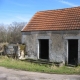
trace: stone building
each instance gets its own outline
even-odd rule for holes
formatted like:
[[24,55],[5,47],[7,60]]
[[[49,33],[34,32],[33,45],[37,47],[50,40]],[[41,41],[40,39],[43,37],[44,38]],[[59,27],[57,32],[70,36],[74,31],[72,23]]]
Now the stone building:
[[80,7],[72,7],[74,8],[69,8],[54,10],[41,11],[36,13],[32,18],[28,24],[22,29],[22,43],[25,43],[26,44],[26,48],[27,58],[34,59],[45,59],[50,61],[51,62],[61,62],[68,64],[80,64]]

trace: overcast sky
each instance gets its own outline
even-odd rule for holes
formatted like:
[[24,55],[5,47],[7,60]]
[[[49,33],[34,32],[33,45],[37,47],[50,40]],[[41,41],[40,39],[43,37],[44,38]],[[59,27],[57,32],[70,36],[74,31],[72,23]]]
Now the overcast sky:
[[18,22],[29,22],[29,21],[34,14],[39,11],[47,10],[51,10],[65,8],[75,7],[80,5],[80,0],[0,0],[0,23],[7,24],[9,24],[15,21]]

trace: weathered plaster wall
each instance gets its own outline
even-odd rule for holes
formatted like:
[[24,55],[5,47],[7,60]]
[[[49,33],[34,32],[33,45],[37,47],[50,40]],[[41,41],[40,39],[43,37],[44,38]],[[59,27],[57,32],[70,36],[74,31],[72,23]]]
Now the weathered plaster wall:
[[64,61],[64,49],[65,51],[64,46],[64,42],[63,35],[59,34],[52,34],[51,41],[52,39],[52,44],[51,48],[52,46],[52,51],[50,59],[52,59],[50,60],[56,62],[60,62]]
[[28,35],[23,34],[25,35],[22,35],[22,43],[25,43],[26,45],[26,50],[27,56],[28,58],[37,59],[36,46],[36,35],[34,34],[30,35],[32,34],[26,34]]
[[38,49],[38,39],[49,39],[49,60],[52,62],[61,62],[65,63],[65,60],[67,62],[68,53],[67,52],[67,40],[70,39],[79,39],[78,44],[79,48],[78,46],[78,60],[80,64],[80,31],[79,30],[75,30],[73,31],[43,31],[39,32],[41,31],[35,32],[22,32],[22,43],[25,43],[26,45],[26,50],[28,58],[37,59],[39,58]]

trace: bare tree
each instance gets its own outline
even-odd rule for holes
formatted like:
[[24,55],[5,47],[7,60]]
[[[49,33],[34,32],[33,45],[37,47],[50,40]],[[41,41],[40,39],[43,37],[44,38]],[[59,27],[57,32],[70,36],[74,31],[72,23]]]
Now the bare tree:
[[0,42],[6,42],[7,41],[7,37],[6,39],[7,35],[7,30],[4,24],[0,24]]
[[13,22],[12,24],[8,25],[8,27],[5,26],[7,25],[1,24],[0,25],[0,42],[4,42],[15,43],[21,43],[21,31],[24,26],[25,26],[26,22]]

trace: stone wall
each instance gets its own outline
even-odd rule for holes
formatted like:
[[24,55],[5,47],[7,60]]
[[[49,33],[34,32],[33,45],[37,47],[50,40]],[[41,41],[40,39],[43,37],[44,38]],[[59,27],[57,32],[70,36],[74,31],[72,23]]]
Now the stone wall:
[[26,44],[26,48],[27,58],[38,59],[39,59],[39,54],[38,47],[39,49],[39,44],[38,40],[41,39],[49,39],[49,61],[54,62],[63,62],[63,63],[67,62],[68,58],[67,47],[67,43],[68,39],[78,39],[78,62],[80,65],[80,31],[78,30],[73,30],[75,31],[72,30],[70,31],[43,31],[29,32],[22,32],[22,43],[25,43]]

